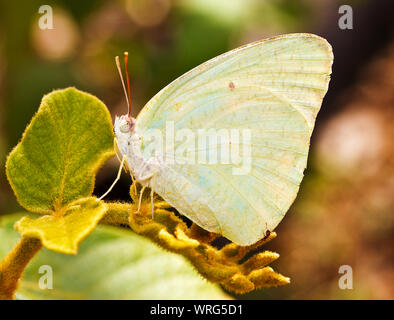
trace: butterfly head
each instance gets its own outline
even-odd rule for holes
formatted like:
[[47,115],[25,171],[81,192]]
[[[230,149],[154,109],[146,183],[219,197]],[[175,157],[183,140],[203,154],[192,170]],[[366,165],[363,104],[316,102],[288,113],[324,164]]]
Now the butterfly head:
[[118,148],[121,154],[127,154],[131,143],[133,143],[137,136],[135,133],[135,128],[136,118],[130,117],[126,114],[119,117],[117,115],[115,118],[114,127],[114,131],[116,138]]
[[119,117],[117,116],[115,117],[114,130],[116,136],[118,137],[124,135],[129,135],[134,131],[134,127],[136,122],[136,118],[130,117],[126,114]]

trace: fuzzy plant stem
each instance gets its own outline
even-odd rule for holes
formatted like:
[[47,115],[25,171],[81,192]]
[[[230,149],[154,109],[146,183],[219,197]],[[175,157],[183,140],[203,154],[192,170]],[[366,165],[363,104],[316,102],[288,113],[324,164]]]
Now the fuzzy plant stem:
[[107,209],[106,213],[100,221],[101,224],[105,224],[117,226],[129,226],[129,219],[130,213],[137,210],[137,206],[132,204],[118,203],[106,203]]
[[42,245],[39,239],[27,237],[23,237],[15,246],[12,250],[4,259],[0,264],[0,300],[10,300],[15,299],[14,294],[17,288],[18,282],[25,268],[29,262],[41,248]]

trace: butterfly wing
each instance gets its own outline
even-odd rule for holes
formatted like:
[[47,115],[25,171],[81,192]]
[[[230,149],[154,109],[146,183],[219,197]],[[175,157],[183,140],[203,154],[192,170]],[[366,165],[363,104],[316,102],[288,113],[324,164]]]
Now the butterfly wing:
[[[328,87],[333,59],[332,48],[325,39],[309,34],[290,34],[255,42],[223,54],[200,65],[172,82],[149,101],[137,118],[136,129],[142,136],[150,129],[157,129],[168,135],[168,123],[173,123],[175,132],[185,128],[195,131],[201,129],[237,129],[241,132],[246,129],[250,131],[251,161],[248,174],[235,174],[233,169],[240,168],[245,164],[203,163],[197,159],[199,145],[189,139],[175,142],[167,153],[175,148],[174,161],[165,164],[157,177],[155,191],[180,212],[205,229],[216,232],[241,245],[249,245],[264,237],[267,230],[273,230],[281,220],[296,197],[307,161],[310,139],[316,117]],[[235,143],[241,150],[245,150],[246,142],[241,137]],[[224,139],[218,142],[220,148],[225,147]],[[195,164],[184,160],[196,158]]]

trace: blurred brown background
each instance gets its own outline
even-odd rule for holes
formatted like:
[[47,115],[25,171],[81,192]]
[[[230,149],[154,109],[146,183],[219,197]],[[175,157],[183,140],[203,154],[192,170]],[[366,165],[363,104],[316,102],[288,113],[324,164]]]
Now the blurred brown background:
[[[34,0],[22,2],[0,0],[0,167],[0,215],[21,211],[5,178],[4,167],[6,156],[19,139],[25,127],[38,107],[42,96],[54,89],[73,86],[91,93],[103,100],[113,115],[126,113],[125,101],[114,62],[114,56],[129,51],[134,114],[161,88],[191,68],[223,52],[249,42],[283,33],[298,32],[316,33],[326,38],[332,44],[335,57],[330,87],[318,117],[312,141],[308,168],[296,201],[277,230],[278,236],[267,248],[282,254],[273,267],[293,280],[289,286],[260,290],[238,298],[267,299],[271,298],[296,299],[315,298],[338,299],[394,299],[393,249],[394,169],[394,2],[390,0],[365,0],[344,2],[329,0],[183,0],[98,0],[84,1],[70,0],[41,2]],[[97,180],[96,194],[101,194],[111,183],[115,175],[117,161],[109,161],[101,171]],[[43,3],[53,7],[55,30],[42,30],[38,28],[39,8]],[[341,30],[338,26],[338,7],[349,3],[353,9],[353,30]],[[340,265],[350,265],[353,269],[353,290],[341,290],[338,286]],[[128,200],[129,177],[125,176],[108,198]]]

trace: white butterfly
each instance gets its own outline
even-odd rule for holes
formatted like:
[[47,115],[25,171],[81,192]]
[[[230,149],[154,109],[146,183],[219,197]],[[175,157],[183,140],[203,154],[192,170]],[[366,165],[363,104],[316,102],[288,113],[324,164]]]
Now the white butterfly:
[[[307,161],[311,133],[324,96],[328,88],[333,60],[332,48],[325,39],[311,34],[288,34],[255,42],[230,51],[208,61],[181,76],[163,89],[148,102],[136,119],[127,114],[116,118],[114,127],[118,149],[123,157],[122,167],[125,161],[137,181],[145,187],[149,187],[181,213],[206,230],[220,234],[240,245],[250,245],[264,237],[267,231],[272,231],[279,223],[296,197]],[[234,161],[232,152],[230,163],[225,153],[221,158],[222,162],[202,161],[197,155],[203,151],[210,157],[214,148],[224,150],[230,146],[243,150],[249,159],[249,167],[244,174],[235,173],[244,163]],[[227,130],[229,135],[201,148],[188,133],[210,128]],[[148,141],[152,141],[152,133],[162,135],[165,146],[161,148],[156,144],[156,153],[152,153]],[[250,132],[247,140],[231,135],[235,130],[245,133]],[[170,123],[175,142],[168,139]],[[188,134],[182,133],[182,140],[176,135],[181,130],[187,130]],[[124,90],[125,86],[120,72]]]

